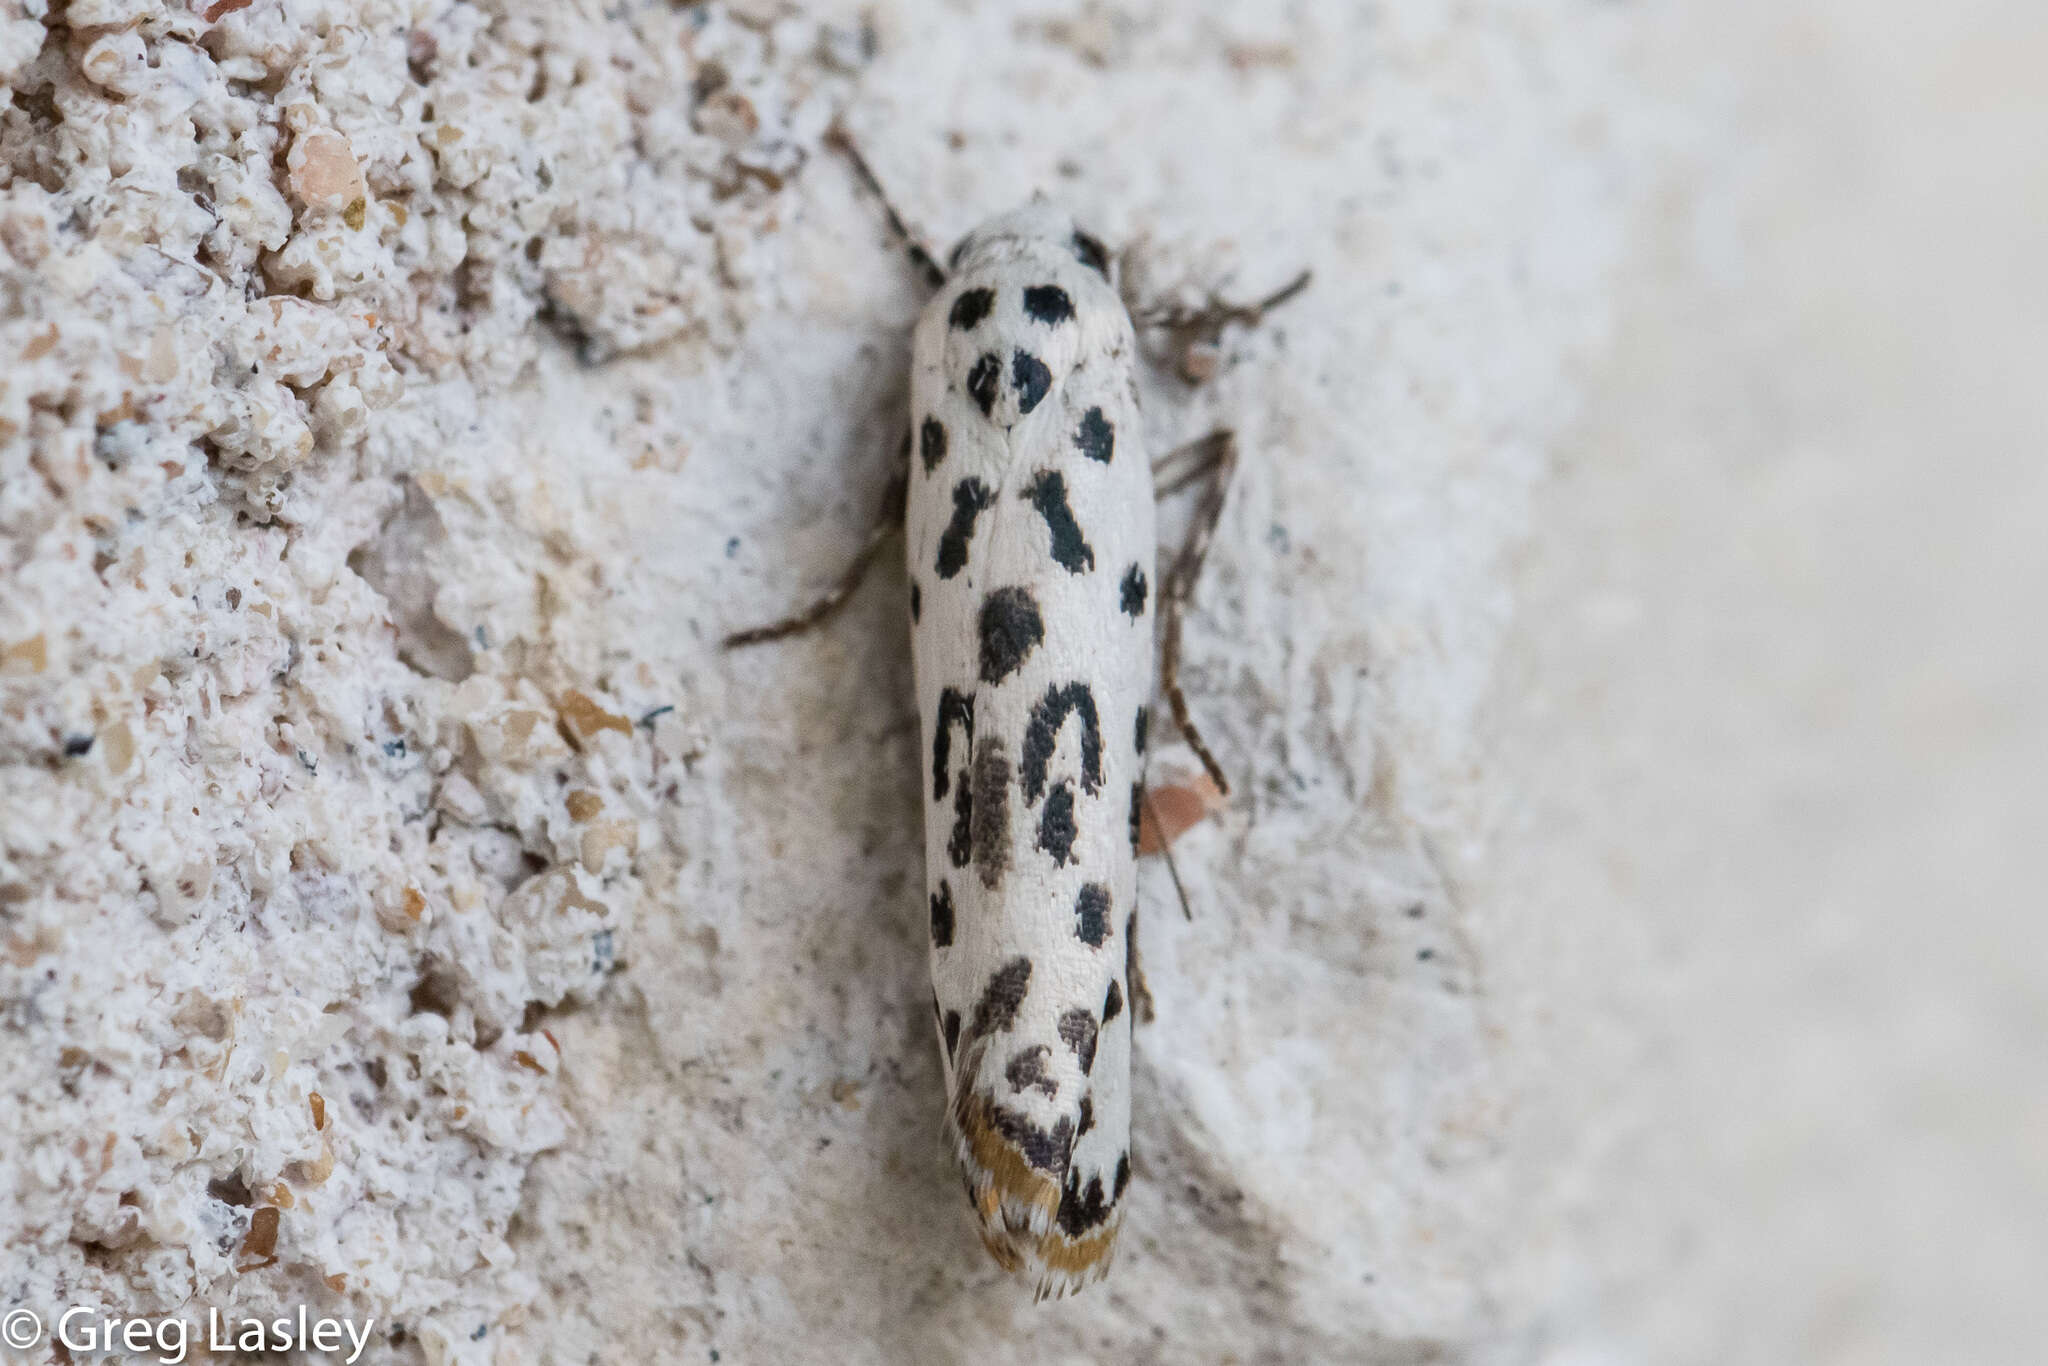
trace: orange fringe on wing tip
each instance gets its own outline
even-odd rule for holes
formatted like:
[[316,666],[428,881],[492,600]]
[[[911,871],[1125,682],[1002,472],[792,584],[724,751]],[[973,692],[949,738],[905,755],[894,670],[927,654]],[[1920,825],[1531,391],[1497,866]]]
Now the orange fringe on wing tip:
[[1107,1228],[1078,1239],[1070,1239],[1057,1231],[1040,1241],[1040,1255],[1049,1270],[1078,1277],[1098,1267],[1105,1271],[1113,1254],[1118,1230],[1117,1222],[1112,1222]]
[[1014,1248],[992,1234],[987,1226],[978,1229],[981,1240],[993,1259],[1007,1272],[1015,1273],[1021,1267],[1021,1258]]
[[1051,1176],[1032,1167],[1020,1152],[993,1127],[985,1100],[967,1093],[955,1108],[955,1121],[969,1157],[988,1185],[975,1180],[977,1210],[986,1225],[995,1225],[1001,1205],[1018,1204],[1042,1213],[1048,1226],[1057,1216],[1061,1195],[1059,1185]]
[[[1020,1151],[995,1128],[988,1099],[963,1088],[951,1112],[962,1147],[981,1239],[993,1259],[1007,1271],[1017,1272],[1031,1262],[1040,1268],[1035,1298],[1060,1297],[1101,1278],[1108,1271],[1121,1221],[1120,1213],[1106,1226],[1081,1238],[1070,1238],[1056,1226],[1061,1197],[1060,1184],[1052,1176],[1031,1166]],[[1027,1226],[1013,1226],[1005,1211],[1036,1217],[1045,1232],[1033,1235]]]
[[1114,1256],[1119,1219],[1097,1233],[1076,1240],[1055,1232],[1042,1240],[1037,1250],[1043,1267],[1035,1289],[1035,1300],[1057,1299],[1085,1288],[1106,1276]]

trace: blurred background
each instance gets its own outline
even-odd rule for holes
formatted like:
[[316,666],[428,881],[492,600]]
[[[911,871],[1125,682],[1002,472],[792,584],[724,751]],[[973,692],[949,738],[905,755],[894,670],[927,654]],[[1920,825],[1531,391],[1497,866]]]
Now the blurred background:
[[2048,390],[2037,374],[2048,355],[2046,12],[2037,4],[1736,4],[1660,8],[1643,70],[1652,83],[1730,116],[1654,211],[1628,277],[1614,347],[1562,462],[1526,569],[1521,672],[1502,707],[1505,742],[1535,816],[1497,869],[1503,900],[1532,896],[1550,953],[1508,956],[1566,971],[1593,1012],[1557,1027],[1560,1090],[1546,1098],[1555,1142],[1605,1145],[1609,1157],[1577,1185],[1549,1271],[1565,1286],[1595,1246],[1609,1276],[1539,1359],[1562,1361],[2017,1362],[2041,1360],[2048,1251],[2048,984],[2034,853],[2048,809],[2048,474]]

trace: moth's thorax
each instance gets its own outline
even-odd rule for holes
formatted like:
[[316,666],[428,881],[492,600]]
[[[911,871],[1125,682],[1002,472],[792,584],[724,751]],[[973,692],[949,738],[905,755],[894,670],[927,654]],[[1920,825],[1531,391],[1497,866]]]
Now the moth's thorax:
[[955,245],[949,260],[954,273],[1025,259],[1023,253],[1045,250],[1075,259],[1107,280],[1108,263],[1107,251],[1063,210],[1041,195],[1016,208],[986,220]]
[[957,270],[927,306],[915,334],[914,353],[925,376],[942,375],[977,402],[986,420],[1004,431],[1026,422],[1083,366],[1127,368],[1135,347],[1131,324],[1122,302],[1099,265],[1099,249],[1060,211],[1036,202],[990,221],[963,240],[955,255]]

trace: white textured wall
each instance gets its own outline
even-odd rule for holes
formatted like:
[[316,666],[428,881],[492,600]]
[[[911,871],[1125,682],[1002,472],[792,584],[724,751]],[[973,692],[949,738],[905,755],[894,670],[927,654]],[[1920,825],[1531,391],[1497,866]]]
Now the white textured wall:
[[[1999,611],[2001,584],[2040,580],[2038,461],[1992,461],[2044,415],[2017,395],[2042,314],[1999,139],[2041,124],[2018,4],[1917,34],[1834,9],[1217,3],[597,4],[10,0],[0,25],[0,671],[0,1307],[374,1316],[377,1361],[942,1361],[1546,1362],[2014,1361],[2041,1170],[1995,1086],[2040,1096],[2038,975],[2012,954],[2021,870],[2001,853],[2040,771],[2039,640]],[[714,643],[827,583],[873,516],[898,430],[915,281],[822,134],[837,114],[934,242],[1044,187],[1123,249],[1128,291],[1144,303],[1259,294],[1308,264],[1317,281],[1192,390],[1161,368],[1144,395],[1162,443],[1229,422],[1247,449],[1189,635],[1190,692],[1241,793],[1175,848],[1195,917],[1148,867],[1142,940],[1159,1018],[1138,1036],[1135,1207],[1108,1287],[1036,1308],[980,1252],[936,1136],[902,572],[885,565],[840,620],[803,640],[728,657]],[[2008,371],[1961,366],[1952,348],[1990,336]],[[1900,618],[1918,623],[1917,672],[1898,670]],[[274,1217],[273,1261],[246,1245]]]

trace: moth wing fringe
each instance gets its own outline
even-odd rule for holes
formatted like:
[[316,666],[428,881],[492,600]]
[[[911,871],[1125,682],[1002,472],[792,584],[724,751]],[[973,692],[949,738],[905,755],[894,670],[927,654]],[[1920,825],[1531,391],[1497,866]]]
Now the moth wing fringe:
[[984,1246],[998,1264],[1034,1285],[1034,1301],[1062,1298],[1105,1277],[1113,1260],[1123,1215],[1119,1204],[1101,1227],[1075,1238],[1057,1226],[1065,1172],[1056,1176],[1032,1166],[1021,1151],[993,1124],[991,1104],[975,1090],[978,1068],[965,1056],[955,1075],[955,1092],[946,1112],[946,1129],[962,1173]]

